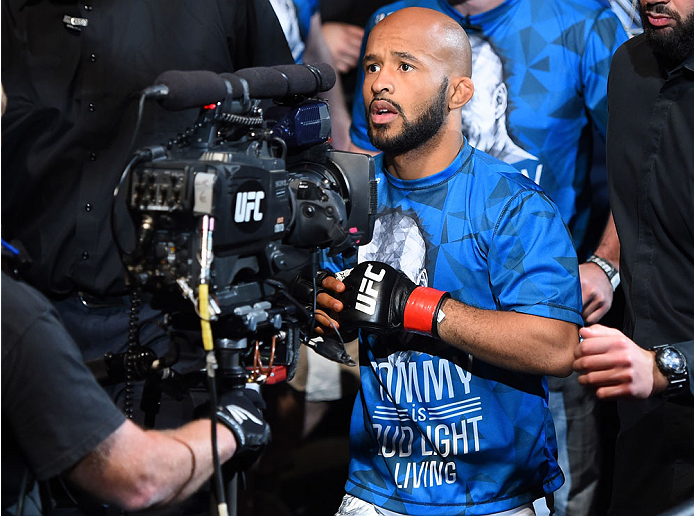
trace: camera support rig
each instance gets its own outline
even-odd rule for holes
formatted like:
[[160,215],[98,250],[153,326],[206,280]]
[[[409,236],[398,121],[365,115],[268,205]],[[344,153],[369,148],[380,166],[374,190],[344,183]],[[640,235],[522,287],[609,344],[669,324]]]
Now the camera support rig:
[[[163,310],[171,327],[183,331],[200,328],[207,364],[208,388],[216,405],[216,390],[242,387],[248,382],[272,383],[293,377],[300,341],[308,339],[313,328],[313,314],[291,296],[285,284],[308,262],[315,266],[318,249],[328,249],[331,254],[346,252],[371,240],[377,203],[374,163],[370,156],[333,150],[329,144],[330,122],[328,104],[312,97],[319,91],[327,91],[335,81],[334,71],[327,65],[310,66],[288,65],[269,68],[253,68],[220,75],[209,72],[165,72],[148,91],[167,109],[202,108],[195,124],[165,146],[140,149],[127,166],[120,184],[126,184],[127,205],[136,230],[134,249],[121,255],[132,286],[152,293],[152,306]],[[259,106],[262,98],[273,98],[276,104],[263,112]],[[332,351],[336,361],[350,356]],[[217,485],[218,497],[224,491]]]

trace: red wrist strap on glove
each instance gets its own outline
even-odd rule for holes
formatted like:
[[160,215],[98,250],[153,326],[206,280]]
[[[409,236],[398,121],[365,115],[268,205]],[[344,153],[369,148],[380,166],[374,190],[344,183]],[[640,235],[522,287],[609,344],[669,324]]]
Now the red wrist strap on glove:
[[403,316],[403,326],[406,331],[419,333],[438,337],[435,326],[437,321],[436,316],[443,300],[451,295],[447,292],[443,292],[433,288],[427,287],[417,287],[412,292],[407,300]]

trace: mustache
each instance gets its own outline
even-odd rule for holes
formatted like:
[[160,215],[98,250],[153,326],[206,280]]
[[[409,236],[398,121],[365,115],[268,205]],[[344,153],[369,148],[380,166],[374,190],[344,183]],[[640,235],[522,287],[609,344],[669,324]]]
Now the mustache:
[[367,113],[371,111],[372,106],[374,102],[379,101],[383,101],[387,102],[393,106],[397,111],[399,114],[404,115],[403,110],[401,106],[397,103],[387,98],[381,97],[374,97],[370,103],[368,108]]
[[665,15],[674,19],[679,19],[679,14],[671,10],[666,6],[657,2],[656,4],[646,4],[641,10],[643,14],[652,13],[652,14]]

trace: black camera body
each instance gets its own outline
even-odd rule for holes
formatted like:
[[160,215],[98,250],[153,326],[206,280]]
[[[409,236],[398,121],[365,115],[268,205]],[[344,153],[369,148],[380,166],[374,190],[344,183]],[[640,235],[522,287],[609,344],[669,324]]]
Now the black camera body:
[[[369,241],[373,228],[371,194],[374,167],[368,156],[325,148],[322,161],[315,161],[315,150],[311,155],[298,154],[289,166],[284,160],[265,155],[253,144],[244,150],[226,148],[201,153],[199,159],[167,158],[141,164],[131,174],[129,208],[132,213],[151,217],[155,230],[139,263],[129,265],[129,272],[135,275],[143,286],[156,289],[174,285],[182,277],[193,285],[200,272],[200,262],[195,258],[201,246],[198,220],[205,214],[214,218],[214,290],[220,292],[234,283],[237,275],[248,267],[269,276],[290,267],[282,250],[287,245],[300,248],[330,248],[334,254]],[[351,192],[361,193],[361,198],[350,198]]]
[[289,377],[298,358],[299,337],[307,332],[311,317],[284,287],[318,249],[329,249],[331,254],[345,252],[371,240],[377,203],[374,163],[370,156],[334,150],[329,144],[329,111],[325,102],[302,95],[283,99],[264,113],[257,100],[244,95],[240,98],[226,98],[202,109],[197,123],[165,151],[141,153],[149,159],[132,161],[127,188],[127,205],[136,228],[136,246],[124,259],[130,281],[154,295],[152,304],[165,310],[174,326],[189,328],[199,327],[199,286],[207,283],[210,295],[210,318],[215,341],[241,354],[241,365],[250,370],[259,363],[289,366]]

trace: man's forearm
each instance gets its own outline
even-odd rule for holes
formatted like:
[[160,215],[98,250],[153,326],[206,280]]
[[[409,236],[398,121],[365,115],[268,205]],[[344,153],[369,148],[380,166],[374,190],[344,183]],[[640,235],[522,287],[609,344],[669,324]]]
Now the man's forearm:
[[[212,460],[211,429],[211,421],[203,419],[195,421],[180,428],[166,432],[169,436],[174,437],[177,441],[185,443],[189,448],[189,453],[193,453],[195,457],[195,469],[190,476],[190,480],[184,484],[180,490],[174,495],[170,502],[178,502],[184,500],[199,489],[212,475],[214,471],[214,466]],[[236,448],[236,441],[229,429],[221,424],[217,424],[217,438],[220,463],[224,463],[233,456]]]
[[[181,501],[197,490],[210,476],[213,470],[211,447],[211,424],[209,420],[197,420],[175,430],[163,431],[145,431],[128,420],[124,424],[74,467],[70,473],[70,479],[80,487],[101,499],[114,503],[128,510],[138,510],[151,506]],[[221,463],[227,460],[235,453],[236,439],[226,427],[218,425],[218,448]]]
[[612,213],[610,212],[604,231],[599,244],[594,254],[608,261],[617,269],[619,269],[620,251],[620,244]]
[[438,333],[442,340],[485,361],[506,369],[536,374],[544,374],[556,376],[566,376],[571,373],[574,349],[578,342],[578,329],[576,325],[564,321],[514,312],[506,312],[478,309],[448,298],[443,304],[442,308],[446,318],[438,325]]
[[620,245],[612,214],[610,212],[600,243],[593,256],[579,266],[579,270],[582,290],[583,312],[584,321],[588,325],[596,323],[608,312],[612,305],[614,291],[619,283],[619,273]]

